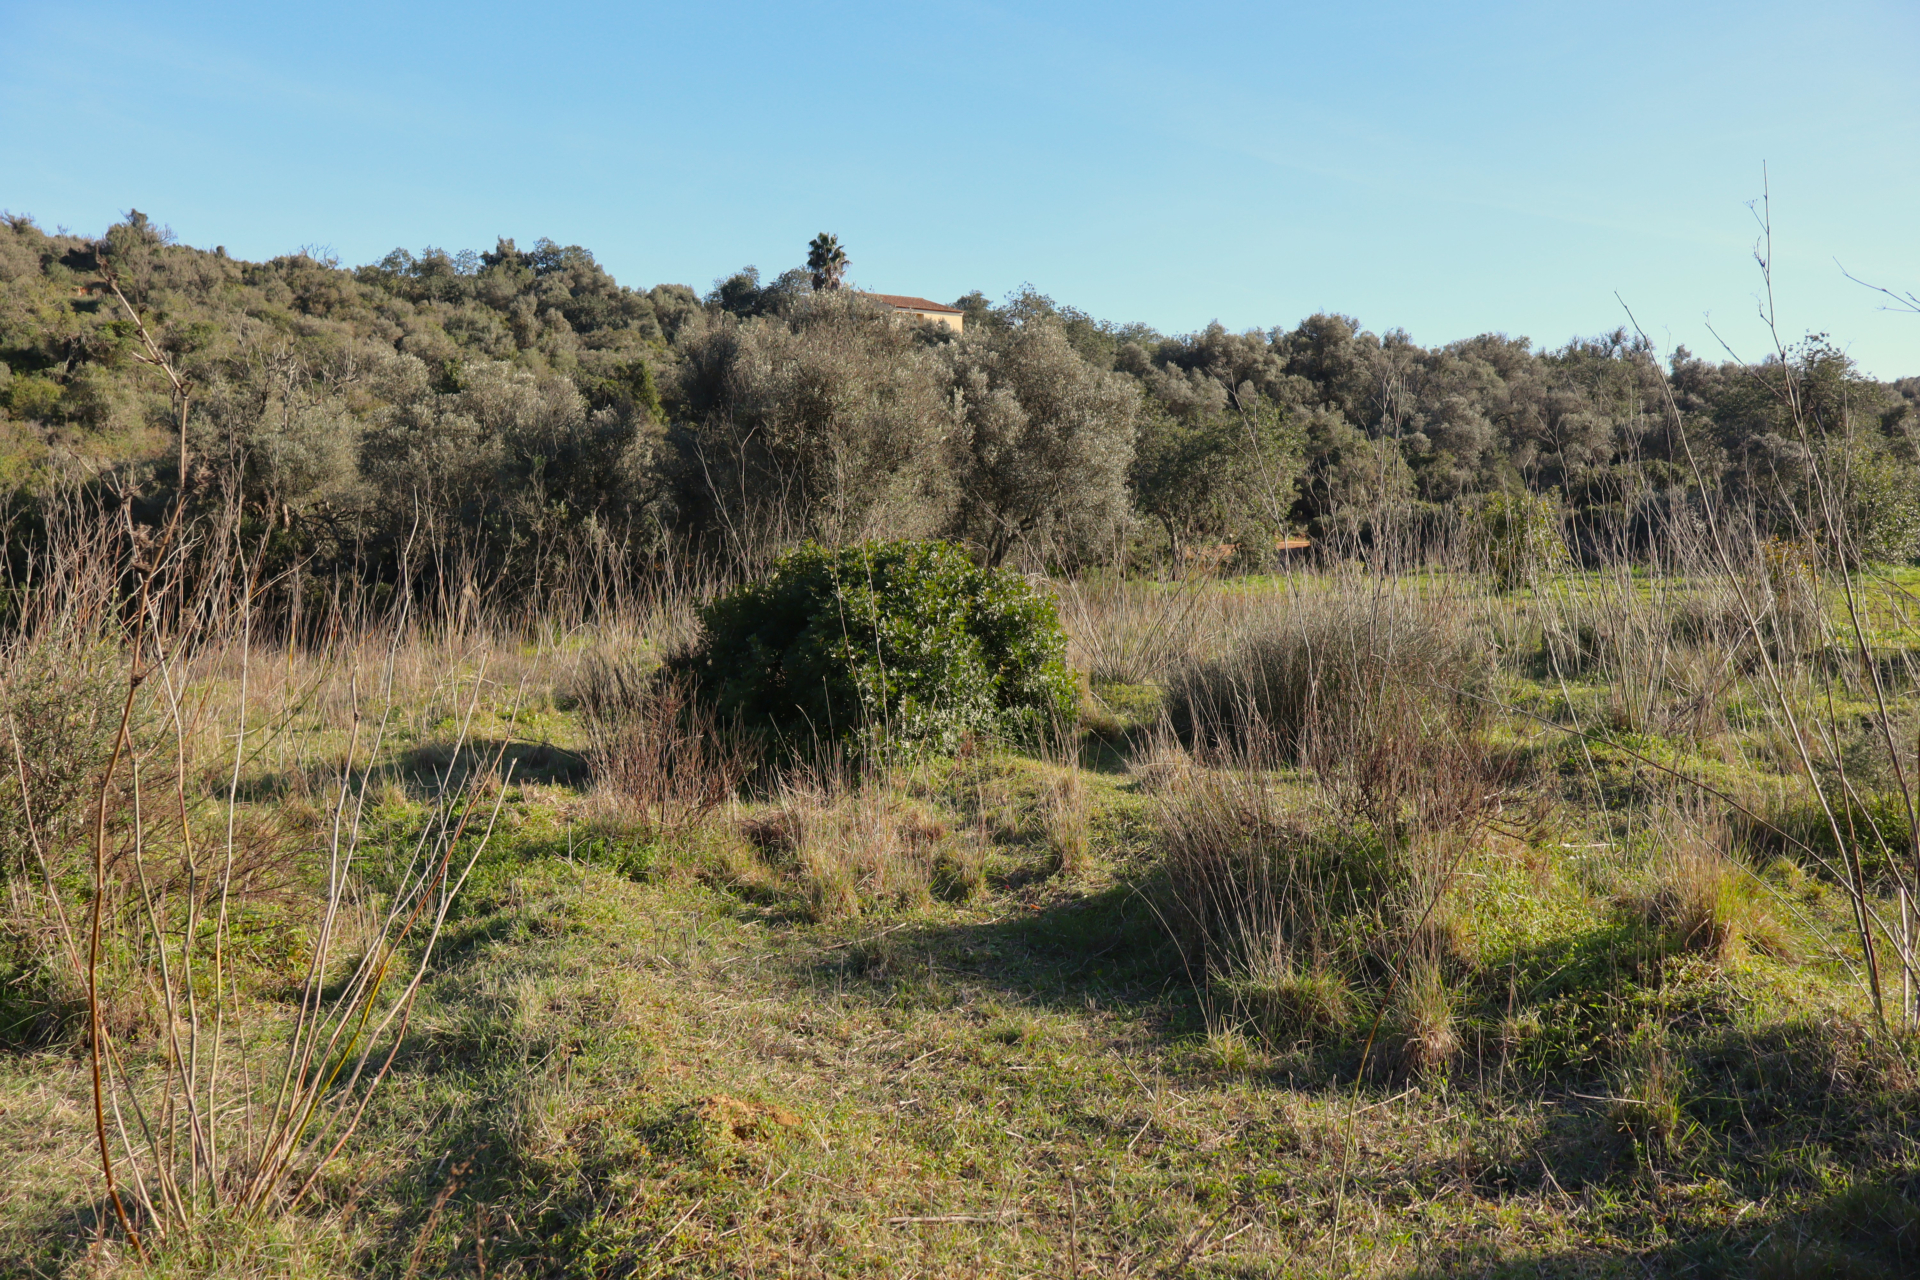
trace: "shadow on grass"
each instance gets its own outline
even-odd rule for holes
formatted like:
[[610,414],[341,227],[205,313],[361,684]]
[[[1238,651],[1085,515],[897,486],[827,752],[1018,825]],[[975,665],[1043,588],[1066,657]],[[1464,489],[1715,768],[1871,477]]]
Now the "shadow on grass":
[[1118,885],[1069,901],[1024,910],[989,921],[862,922],[847,926],[849,936],[818,951],[789,953],[786,962],[795,978],[876,1005],[910,1003],[956,986],[990,992],[1036,1010],[1083,1011],[1092,1006],[1127,1009],[1168,1039],[1204,1035],[1207,1028],[1197,992],[1187,980],[1178,951],[1141,887]]
[[[1920,1274],[1920,1181],[1909,1176],[1864,1178],[1842,1189],[1813,1196],[1790,1212],[1747,1214],[1735,1225],[1638,1250],[1605,1251],[1595,1248],[1535,1253],[1493,1261],[1478,1255],[1471,1244],[1405,1275],[1407,1280],[1438,1280],[1442,1277],[1472,1276],[1495,1280],[1548,1277],[1699,1277],[1705,1280],[1903,1280]],[[1649,1234],[1659,1229],[1658,1222],[1648,1220]]]
[[539,783],[579,787],[591,776],[587,758],[548,742],[537,743],[515,740],[474,739],[456,748],[451,744],[436,744],[419,747],[405,753],[392,765],[370,771],[370,781],[398,781],[412,793],[428,795],[461,788],[477,775],[499,775],[521,783]]
[[[1463,1168],[1459,1155],[1381,1167],[1378,1177],[1441,1198],[1465,1182],[1488,1200],[1523,1194],[1607,1221],[1610,1243],[1496,1259],[1493,1242],[1464,1242],[1408,1276],[1566,1276],[1889,1277],[1920,1273],[1920,1181],[1905,1134],[1912,1095],[1886,1051],[1805,1023],[1756,1031],[1696,1025],[1679,1105],[1696,1130],[1652,1157],[1621,1129],[1607,1097],[1591,1062],[1547,1072],[1542,1120],[1513,1150],[1491,1148],[1481,1168]],[[594,1015],[586,1012],[564,1041],[516,1042],[510,1008],[481,984],[463,1002],[474,1009],[401,1065],[423,1076],[472,1077],[482,1103],[436,1137],[404,1176],[406,1205],[387,1244],[403,1261],[424,1237],[434,1273],[478,1271],[477,1239],[488,1204],[512,1204],[525,1234],[489,1236],[493,1268],[517,1259],[561,1269],[589,1256],[634,1256],[672,1232],[691,1194],[730,1186],[743,1152],[738,1126],[750,1125],[768,1153],[787,1140],[784,1121],[748,1100],[625,1091],[594,1098],[567,1125],[564,1162],[529,1151],[543,1074],[563,1079],[571,1054],[589,1066]],[[848,923],[839,941],[767,957],[845,996],[908,1009],[934,985],[984,987],[1037,1009],[1122,1005],[1169,1041],[1205,1030],[1199,999],[1146,895],[1152,887],[1122,885],[1001,920],[957,921],[909,917]],[[1602,931],[1516,959],[1513,968],[1538,1000],[1596,998],[1621,976],[1616,954],[1633,940]],[[531,914],[524,905],[475,922],[459,950],[514,934],[560,932],[574,927],[563,906]],[[1685,1198],[1716,1183],[1752,1206],[1710,1228]],[[678,1199],[639,1190],[670,1175],[683,1180]],[[522,1212],[527,1184],[541,1187],[535,1215]],[[1265,1274],[1199,1269],[1190,1274]]]
[[[591,764],[582,754],[548,743],[521,740],[473,739],[456,749],[451,743],[425,745],[406,750],[395,759],[352,775],[356,790],[372,790],[398,783],[412,799],[424,799],[460,789],[477,775],[506,775],[518,783],[533,783],[581,788],[591,779]],[[339,773],[321,766],[298,771],[272,771],[240,781],[236,795],[241,802],[261,804],[277,802],[296,795],[327,797],[337,793]]]

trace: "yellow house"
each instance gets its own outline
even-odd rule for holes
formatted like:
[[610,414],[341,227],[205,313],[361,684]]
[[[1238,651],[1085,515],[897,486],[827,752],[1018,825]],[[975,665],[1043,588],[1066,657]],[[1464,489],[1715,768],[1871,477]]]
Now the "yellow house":
[[965,313],[958,308],[918,297],[899,295],[871,294],[869,296],[916,320],[943,324],[957,333],[963,331]]

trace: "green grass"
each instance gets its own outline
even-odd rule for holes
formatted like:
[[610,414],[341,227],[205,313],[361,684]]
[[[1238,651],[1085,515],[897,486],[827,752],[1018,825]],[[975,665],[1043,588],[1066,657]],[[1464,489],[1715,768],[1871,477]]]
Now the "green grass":
[[[1082,744],[1087,864],[1062,872],[1049,842],[1048,806],[1069,763],[1007,753],[917,762],[886,785],[981,851],[979,885],[837,915],[813,908],[795,869],[748,839],[766,805],[724,814],[692,837],[664,840],[595,806],[577,717],[543,694],[514,716],[478,716],[473,747],[455,754],[449,698],[416,708],[371,775],[369,868],[416,833],[436,778],[474,768],[504,742],[515,769],[497,833],[457,909],[388,1084],[308,1206],[266,1224],[221,1223],[161,1249],[153,1274],[423,1276],[1901,1276],[1920,1269],[1920,1159],[1914,1043],[1869,1034],[1863,995],[1845,963],[1846,903],[1803,869],[1756,864],[1748,893],[1792,935],[1787,958],[1742,942],[1716,957],[1680,946],[1623,905],[1658,850],[1641,814],[1674,792],[1670,770],[1749,796],[1783,786],[1779,763],[1737,719],[1713,741],[1589,726],[1607,690],[1594,678],[1563,686],[1514,667],[1509,696],[1540,718],[1505,717],[1491,740],[1521,762],[1523,814],[1463,863],[1451,909],[1463,948],[1444,975],[1461,1050],[1427,1074],[1399,1072],[1369,1041],[1387,1012],[1383,975],[1358,974],[1349,993],[1267,992],[1342,1013],[1259,1023],[1254,995],[1194,981],[1157,913],[1157,775],[1130,773],[1157,713],[1157,691],[1133,685],[1094,689],[1111,718]],[[0,1273],[81,1276],[134,1274],[124,1250],[96,1242],[100,1205],[85,1057],[71,1045],[0,1054]],[[267,1043],[283,1009],[287,918],[263,926],[246,1035]],[[264,762],[243,796],[259,813],[294,810],[298,789]],[[1309,784],[1289,771],[1272,781],[1305,797]]]
[[[1529,1041],[1490,992],[1473,1034],[1511,1036],[1512,1050],[1479,1055],[1480,1079],[1350,1080],[1344,1050],[1272,1051],[1209,1023],[1124,870],[1069,887],[1020,880],[1016,851],[985,900],[827,926],[801,923],[684,873],[625,875],[555,850],[566,793],[526,787],[450,934],[398,1070],[365,1132],[261,1271],[395,1275],[493,1274],[1043,1274],[1076,1264],[1087,1274],[1289,1275],[1434,1273],[1510,1263],[1513,1274],[1642,1274],[1641,1267],[1724,1266],[1789,1224],[1819,1225],[1837,1202],[1916,1175],[1893,1052],[1840,1040],[1813,1010],[1847,1004],[1831,985],[1754,960],[1728,971],[1668,971],[1639,982],[1620,971],[1620,938],[1558,868],[1490,870],[1470,898],[1487,974],[1507,974],[1510,999],[1542,1029]],[[1,1241],[13,1267],[80,1265],[75,1198],[88,1190],[84,1075],[70,1056],[9,1059],[3,1141],[22,1169]],[[1688,1133],[1675,1150],[1647,1153],[1607,1110],[1609,1044],[1651,1020],[1673,1025],[1690,1074],[1677,1102]],[[1139,819],[1126,783],[1095,791],[1114,830]],[[1034,766],[1013,762],[1003,773],[1016,802]],[[1842,1106],[1817,1101],[1835,1079],[1848,1085]],[[1827,1252],[1859,1246],[1820,1228]]]

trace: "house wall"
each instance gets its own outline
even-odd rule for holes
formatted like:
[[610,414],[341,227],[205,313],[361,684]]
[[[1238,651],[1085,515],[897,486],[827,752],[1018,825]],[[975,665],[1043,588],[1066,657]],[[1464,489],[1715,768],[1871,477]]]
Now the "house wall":
[[918,320],[928,320],[943,324],[957,332],[964,332],[964,315],[904,308],[895,308],[902,313]]

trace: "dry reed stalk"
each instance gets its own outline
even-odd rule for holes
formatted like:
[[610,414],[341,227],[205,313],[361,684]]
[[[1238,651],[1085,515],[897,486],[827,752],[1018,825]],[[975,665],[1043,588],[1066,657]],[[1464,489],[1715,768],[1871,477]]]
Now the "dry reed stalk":
[[1120,577],[1064,579],[1053,584],[1070,645],[1069,662],[1097,683],[1143,685],[1163,682],[1202,653],[1209,635],[1218,632],[1224,595],[1210,577],[1191,575],[1171,581],[1130,581]]
[[[326,655],[266,653],[254,640],[267,588],[233,538],[234,522],[218,518],[145,545],[130,534],[102,547],[99,525],[81,536],[105,556],[91,567],[56,540],[7,646],[9,655],[56,654],[119,622],[126,675],[87,807],[90,895],[83,940],[76,938],[55,878],[45,824],[69,831],[71,821],[36,805],[44,798],[71,807],[78,797],[38,788],[17,714],[8,716],[12,777],[43,900],[25,903],[12,876],[16,910],[44,910],[84,986],[96,1146],[115,1223],[143,1257],[150,1237],[194,1230],[210,1214],[259,1215],[298,1203],[326,1163],[352,1138],[369,1099],[389,1071],[451,903],[488,840],[505,793],[479,771],[444,780],[434,811],[382,911],[365,927],[358,856],[368,771],[392,722],[408,619],[397,612],[376,642],[362,634]],[[231,947],[237,904],[278,892],[289,851],[285,834],[257,824],[241,794],[243,773],[288,724],[321,704],[353,719],[344,755],[333,758],[327,876],[301,998],[277,1073],[267,1073],[233,1023],[243,994]],[[123,954],[146,966],[113,989],[154,989],[159,1006],[154,1070],[135,1069],[103,969]],[[328,681],[341,662],[354,669],[378,659],[382,701],[371,743],[363,740],[361,677]],[[72,680],[56,663],[10,663],[1,688],[10,704],[31,694],[18,683],[29,669]],[[470,682],[456,753],[468,742],[486,682],[482,671]],[[139,556],[132,608],[115,607],[122,567]],[[310,763],[293,752],[293,776],[306,778]],[[217,742],[227,760],[215,767],[205,748]],[[236,692],[228,702],[211,696],[226,680]]]
[[[1911,934],[1884,921],[1844,815],[1854,792],[1845,761],[1832,747],[1839,738],[1830,700],[1826,712],[1796,696],[1794,659],[1806,655],[1812,637],[1825,642],[1837,631],[1879,713],[1882,741],[1907,818],[1910,863],[1899,871],[1900,888],[1920,890],[1920,787],[1906,745],[1893,737],[1886,688],[1864,616],[1858,534],[1849,524],[1845,474],[1835,474],[1822,462],[1795,365],[1779,332],[1773,299],[1770,206],[1764,195],[1756,211],[1763,235],[1756,256],[1763,283],[1762,315],[1775,351],[1767,369],[1744,364],[1755,385],[1782,407],[1811,466],[1811,510],[1791,507],[1797,549],[1789,555],[1724,502],[1694,450],[1670,383],[1657,364],[1667,417],[1701,497],[1703,557],[1736,598],[1759,678],[1750,687],[1783,729],[1794,760],[1813,793],[1842,862],[1840,882],[1846,892],[1876,1024],[1888,1025],[1878,937],[1892,935],[1905,986],[1913,982],[1917,948]],[[1836,593],[1844,607],[1844,626],[1830,627],[1821,596]],[[1835,423],[1843,435],[1853,427]]]
[[730,804],[759,765],[761,741],[720,720],[710,702],[694,697],[686,680],[663,677],[655,665],[595,656],[583,663],[575,684],[590,736],[590,756],[598,785],[622,803],[634,820],[656,838],[671,840],[685,837],[724,805]]

